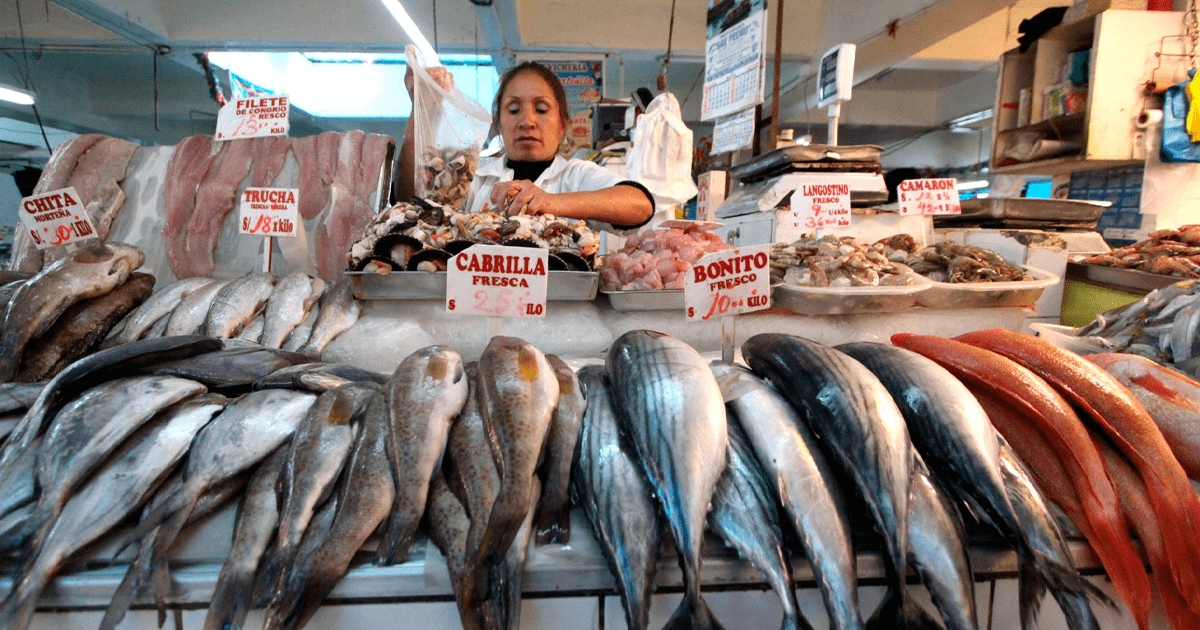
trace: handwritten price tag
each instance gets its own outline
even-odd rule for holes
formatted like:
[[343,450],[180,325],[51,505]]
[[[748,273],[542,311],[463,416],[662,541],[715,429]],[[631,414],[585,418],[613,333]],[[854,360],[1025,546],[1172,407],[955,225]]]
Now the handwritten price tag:
[[23,227],[28,230],[36,247],[40,250],[55,246],[71,244],[96,237],[94,227],[79,196],[73,187],[69,187],[23,198],[19,215]]
[[828,227],[846,227],[851,225],[850,190],[848,184],[801,184],[791,196],[791,218],[793,227],[810,230]]
[[239,233],[261,236],[278,236],[293,237],[297,236],[298,216],[297,189],[255,188],[246,188],[241,196],[239,212]]
[[238,99],[228,102],[219,110],[215,136],[216,140],[224,140],[270,136],[287,136],[290,130],[289,117],[289,98],[284,96]]
[[452,258],[448,267],[446,302],[446,311],[470,315],[496,317],[544,317],[546,310],[548,259],[548,250],[541,248],[511,247],[490,245],[474,245]]
[[770,280],[768,251],[769,244],[748,247],[711,253],[701,257],[688,273],[684,292],[687,321],[706,321],[712,318],[761,310],[770,307]]
[[930,215],[961,214],[961,205],[958,197],[956,178],[940,178],[938,179],[919,179],[902,181],[897,188],[898,198],[902,215]]

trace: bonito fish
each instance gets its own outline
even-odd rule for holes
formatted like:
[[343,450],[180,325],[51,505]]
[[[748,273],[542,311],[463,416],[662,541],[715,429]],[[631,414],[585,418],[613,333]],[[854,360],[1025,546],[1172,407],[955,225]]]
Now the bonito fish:
[[72,496],[39,548],[29,569],[14,578],[15,587],[2,608],[7,628],[18,630],[28,627],[40,592],[69,556],[108,531],[137,509],[186,452],[194,437],[222,407],[211,404],[185,405],[140,431],[115,452],[109,462]]
[[727,443],[726,414],[719,387],[709,367],[695,350],[681,341],[654,331],[636,330],[621,335],[608,350],[606,365],[618,414],[654,487],[675,539],[684,582],[684,599],[668,623],[667,628],[720,628],[719,624],[700,595],[700,552],[705,521],[716,484],[724,468]]
[[627,627],[631,630],[644,630],[648,627],[650,607],[659,550],[662,545],[663,527],[651,486],[631,445],[622,439],[606,373],[602,366],[586,366],[578,372],[578,379],[586,395],[587,404],[579,440],[579,454],[573,473],[574,494],[586,515],[615,580],[625,613]]
[[754,335],[743,344],[743,353],[753,370],[772,383],[806,421],[815,434],[826,444],[827,451],[854,483],[884,541],[884,559],[889,578],[890,594],[876,614],[893,609],[905,613],[914,611],[906,605],[904,576],[908,553],[907,506],[911,473],[912,447],[904,419],[887,390],[869,370],[844,353],[800,337],[775,333]]
[[909,550],[909,561],[917,570],[942,618],[946,628],[950,630],[977,630],[974,581],[966,545],[966,536],[958,513],[954,505],[933,479],[919,453],[914,455],[913,478],[910,485],[908,522],[910,539]]
[[426,506],[430,479],[440,466],[452,422],[461,411],[468,395],[468,383],[459,354],[447,346],[431,346],[414,351],[399,364],[386,388],[388,432],[386,439],[396,493],[382,536],[377,560],[380,564],[389,565],[404,561]]
[[574,371],[555,355],[547,355],[547,359],[554,370],[559,383],[559,399],[552,418],[543,468],[545,481],[539,502],[534,525],[537,543],[567,544],[570,539],[570,498],[569,493],[570,477],[586,403]]
[[772,485],[772,495],[784,510],[798,535],[804,555],[808,558],[824,601],[831,627],[837,630],[852,630],[864,628],[859,612],[855,563],[848,514],[840,488],[815,436],[806,423],[772,386],[743,367],[716,363],[711,366],[724,391],[730,424],[738,423],[745,432],[756,455]]
[[14,293],[0,329],[0,382],[7,382],[15,375],[25,345],[31,338],[45,333],[58,317],[75,302],[107,293],[120,284],[144,262],[144,253],[135,247],[119,243],[91,243],[84,245],[67,257],[47,267],[25,283]]

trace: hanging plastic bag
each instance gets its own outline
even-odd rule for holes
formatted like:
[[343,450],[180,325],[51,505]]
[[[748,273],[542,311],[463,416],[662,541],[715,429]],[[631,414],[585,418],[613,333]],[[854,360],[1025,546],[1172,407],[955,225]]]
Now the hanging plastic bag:
[[[1189,101],[1186,91],[1189,80],[1167,87],[1164,96],[1162,130],[1162,141],[1160,149],[1160,160],[1165,163],[1200,162],[1200,144],[1191,141],[1186,124],[1189,108]],[[1189,76],[1195,73],[1191,70]]]
[[632,146],[627,156],[627,171],[630,178],[645,186],[655,197],[660,205],[681,205],[699,193],[691,175],[693,143],[693,132],[683,123],[679,102],[673,94],[664,92],[653,99],[642,116],[638,118],[633,134]]
[[406,60],[413,72],[414,187],[418,197],[461,210],[474,175],[480,151],[484,146],[491,123],[491,117],[486,109],[453,86],[448,89],[439,83],[417,59],[415,47],[409,46],[406,50]]

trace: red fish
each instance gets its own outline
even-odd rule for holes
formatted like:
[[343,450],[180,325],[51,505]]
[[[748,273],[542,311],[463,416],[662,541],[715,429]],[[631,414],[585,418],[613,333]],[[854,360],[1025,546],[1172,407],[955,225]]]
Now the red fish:
[[[945,367],[976,392],[984,391],[1010,408],[1039,433],[1066,470],[1084,517],[1092,534],[1088,537],[1139,627],[1147,628],[1151,603],[1150,584],[1129,535],[1118,498],[1106,474],[1103,462],[1082,422],[1069,405],[1046,381],[1011,360],[992,352],[946,338],[897,333],[891,343],[927,356]],[[997,424],[998,430],[1009,440],[1005,427]],[[1019,454],[1026,456],[1021,446],[1013,444]],[[991,410],[985,405],[991,419],[996,423]],[[1035,475],[1039,475],[1040,466],[1034,465]]]
[[[1166,545],[1171,568],[1181,592],[1191,594],[1200,593],[1200,546],[1195,544],[1200,532],[1200,500],[1161,432],[1145,409],[1122,384],[1097,365],[1037,337],[1002,329],[992,329],[964,334],[955,339],[1007,356],[1041,376],[1100,426],[1121,452],[1126,455],[1143,478]],[[1193,597],[1188,604],[1200,613],[1200,601]]]
[[1144,357],[1130,354],[1105,353],[1089,355],[1085,358],[1101,366],[1129,389],[1150,414],[1185,471],[1193,479],[1200,479],[1200,383]]

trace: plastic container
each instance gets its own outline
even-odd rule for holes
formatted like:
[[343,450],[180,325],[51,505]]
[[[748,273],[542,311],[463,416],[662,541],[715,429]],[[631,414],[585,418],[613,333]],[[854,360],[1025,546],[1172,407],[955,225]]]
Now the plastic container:
[[918,295],[917,300],[919,305],[935,309],[962,309],[1009,306],[1032,305],[1041,295],[1045,289],[1058,283],[1060,279],[1057,275],[1043,270],[1025,266],[1020,266],[1031,276],[1031,280],[1004,282],[953,283],[932,281],[929,289]]
[[822,315],[896,312],[912,307],[920,295],[930,288],[933,282],[923,276],[914,275],[914,284],[902,286],[817,287],[808,287],[785,283],[774,286],[772,297],[772,307],[808,315]]

